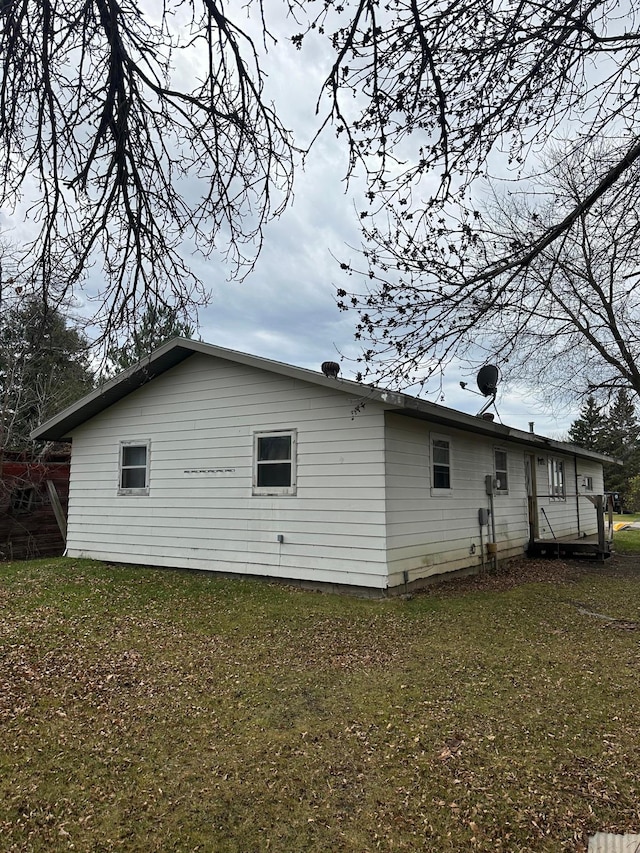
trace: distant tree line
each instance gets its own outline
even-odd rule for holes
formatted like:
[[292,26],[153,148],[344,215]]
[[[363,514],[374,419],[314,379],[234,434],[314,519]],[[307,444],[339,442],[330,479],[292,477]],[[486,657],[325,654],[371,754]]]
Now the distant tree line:
[[93,388],[94,374],[91,365],[88,340],[67,319],[61,311],[45,304],[42,299],[32,297],[15,302],[5,310],[0,320],[0,448],[21,451],[34,449],[29,434],[37,426]]
[[100,371],[92,359],[90,342],[69,316],[68,306],[50,306],[37,296],[27,296],[7,305],[0,319],[0,449],[31,453],[41,449],[29,438],[33,429],[90,391],[96,386],[143,359],[164,342],[176,336],[192,338],[195,328],[181,319],[176,312],[166,307],[149,306],[126,339],[109,350],[106,363]]
[[569,441],[591,450],[607,454],[621,461],[624,465],[608,464],[604,465],[605,491],[620,493],[624,508],[634,511],[640,511],[640,423],[635,406],[629,392],[625,389],[620,389],[608,407],[598,404],[594,396],[588,397],[578,419],[574,421],[569,431]]

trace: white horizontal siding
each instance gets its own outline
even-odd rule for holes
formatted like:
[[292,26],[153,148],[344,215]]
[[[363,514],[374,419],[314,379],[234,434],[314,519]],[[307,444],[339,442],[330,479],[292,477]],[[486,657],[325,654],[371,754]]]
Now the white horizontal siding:
[[[604,494],[604,478],[602,465],[588,460],[577,459],[577,491],[580,496],[578,503],[580,530],[587,535],[592,535],[598,532],[596,507],[588,498]],[[583,478],[588,476],[592,478],[593,489],[589,490],[583,484]]]
[[[136,391],[77,429],[73,435],[68,540],[68,552],[126,562],[209,569],[384,588],[386,584],[384,426],[382,407],[370,405],[353,417],[355,402],[342,393],[210,357],[196,355]],[[254,431],[297,429],[297,495],[276,497],[252,495],[252,463]],[[117,492],[119,444],[124,440],[150,440],[150,480],[148,496],[119,496]],[[279,533],[285,538],[281,545],[275,540]]]
[[[160,554],[156,551],[146,554],[128,549],[119,554],[110,547],[104,551],[97,548],[89,550],[69,550],[69,556],[80,557],[137,565],[151,565],[169,568],[177,567],[198,570],[213,571],[244,575],[255,575],[265,577],[325,584],[340,584],[370,588],[383,588],[372,583],[372,572],[370,567],[363,563],[350,561],[348,567],[339,572],[326,570],[326,560],[321,560],[319,567],[314,568],[305,561],[305,565],[301,566],[296,563],[278,565],[272,562],[261,564],[254,561],[245,561],[237,558],[230,562],[218,557],[214,562],[209,558],[187,553],[181,553],[179,564],[173,555]],[[362,570],[354,569],[354,565]],[[335,580],[339,576],[341,580]]]
[[[528,514],[524,467],[524,450],[516,446],[497,443],[485,437],[440,427],[392,413],[386,413],[387,540],[390,586],[401,583],[406,572],[410,581],[459,568],[479,566],[482,561],[482,548],[492,536],[492,527],[480,529],[477,509],[490,506],[490,498],[486,495],[485,475],[494,475],[494,451],[496,447],[507,451],[509,494],[494,495],[494,506],[496,539],[502,557],[522,552],[528,540]],[[431,455],[430,446],[432,433],[450,439],[452,489],[447,493],[431,488]]]
[[[555,453],[547,456],[537,456],[544,463],[537,466],[538,472],[537,483],[539,526],[540,538],[560,538],[579,534],[590,535],[597,533],[597,514],[594,505],[588,500],[588,496],[602,495],[604,488],[602,464],[559,453]],[[564,462],[565,484],[565,497],[562,501],[549,497],[548,470],[548,460],[552,458],[560,459]],[[583,476],[592,476],[594,488],[590,491],[581,485]]]

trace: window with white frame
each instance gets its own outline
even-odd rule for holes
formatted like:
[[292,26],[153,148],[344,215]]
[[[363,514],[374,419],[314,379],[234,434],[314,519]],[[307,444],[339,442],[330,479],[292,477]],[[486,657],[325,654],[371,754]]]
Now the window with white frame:
[[296,430],[287,430],[286,431],[258,432],[254,434],[253,495],[291,495],[296,493]]
[[449,440],[443,437],[437,436],[432,436],[431,440],[432,458],[432,488],[439,490],[451,490],[451,448]]
[[558,500],[562,500],[566,499],[564,468],[564,462],[556,458],[548,458],[548,473],[549,495],[551,499]]
[[498,448],[494,448],[494,466],[496,485],[497,493],[508,494],[508,459],[506,450]]
[[149,475],[150,441],[122,441],[120,446],[119,483],[118,493],[122,495],[149,495]]

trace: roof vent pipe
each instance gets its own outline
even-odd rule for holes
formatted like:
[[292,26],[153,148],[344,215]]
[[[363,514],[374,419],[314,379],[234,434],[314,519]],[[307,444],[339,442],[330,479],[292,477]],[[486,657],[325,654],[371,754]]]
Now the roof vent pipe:
[[532,421],[530,422],[529,423],[529,432],[533,434],[534,432],[534,422]]
[[336,379],[340,371],[340,367],[339,364],[331,361],[326,361],[321,364],[321,369],[324,375],[329,378]]

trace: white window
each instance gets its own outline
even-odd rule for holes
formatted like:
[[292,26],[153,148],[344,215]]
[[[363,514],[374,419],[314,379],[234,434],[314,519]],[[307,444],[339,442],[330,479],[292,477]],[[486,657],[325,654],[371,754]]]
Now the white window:
[[494,451],[494,465],[496,485],[496,492],[504,494],[508,494],[508,459],[506,450],[496,448]]
[[433,489],[441,491],[451,489],[451,452],[450,441],[445,438],[437,436],[432,436],[431,440],[432,458],[432,485]]
[[149,495],[149,471],[150,443],[146,441],[122,441],[120,445],[119,483],[118,494],[125,495]]
[[283,431],[254,433],[254,440],[253,495],[292,495],[296,493],[296,430],[291,430]]
[[593,477],[591,476],[584,476],[583,479],[583,484],[584,488],[588,491],[593,491]]
[[556,500],[562,500],[566,499],[564,472],[564,465],[563,461],[555,458],[549,458],[548,463],[549,498]]

